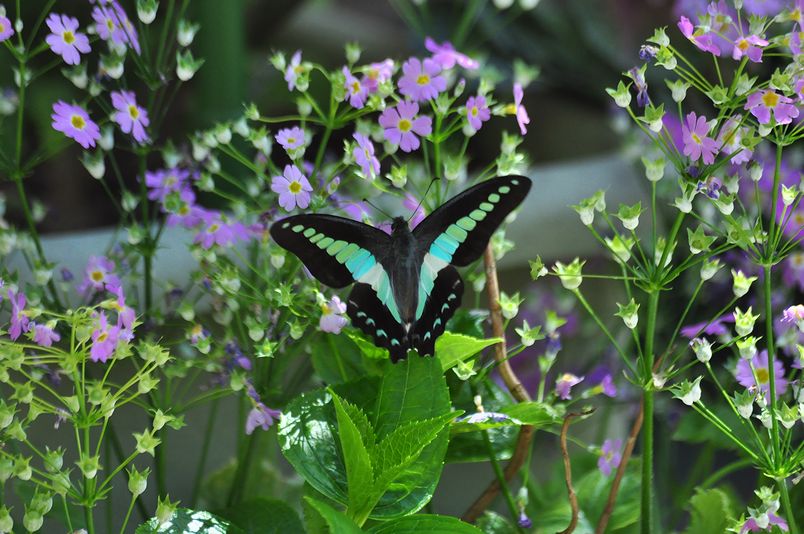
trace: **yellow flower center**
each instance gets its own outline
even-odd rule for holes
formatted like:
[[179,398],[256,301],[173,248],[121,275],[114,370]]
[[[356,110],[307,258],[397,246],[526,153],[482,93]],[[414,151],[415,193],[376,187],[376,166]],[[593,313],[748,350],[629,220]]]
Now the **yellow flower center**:
[[368,160],[370,160],[372,156],[371,155],[368,149],[364,149],[365,158]]
[[67,44],[72,44],[75,40],[75,36],[72,31],[64,31],[62,35],[63,39],[63,41]]
[[802,14],[800,9],[799,8],[795,8],[795,9],[791,11],[789,16],[790,20],[798,22],[801,18]]
[[96,270],[91,272],[90,277],[94,282],[99,282],[103,280],[104,278],[104,274],[102,271]]
[[6,30],[5,25],[0,22],[0,34],[5,33]]
[[400,119],[398,123],[398,128],[401,132],[405,133],[411,130],[412,126],[412,124],[410,120],[406,119]]
[[218,224],[216,223],[214,223],[208,227],[208,232],[213,233],[215,232],[220,228]]
[[302,184],[298,181],[292,181],[289,186],[289,191],[295,195],[301,192],[302,188]]
[[137,106],[132,104],[128,106],[128,111],[131,118],[136,120],[139,116],[140,112]]
[[322,303],[321,306],[322,314],[327,315],[332,313],[327,303]]
[[767,368],[757,368],[755,371],[757,381],[761,384],[765,384],[769,382],[769,373]]
[[516,115],[517,112],[517,108],[515,104],[511,103],[511,104],[506,105],[504,109],[505,114],[510,115]]
[[797,270],[801,269],[804,265],[804,253],[793,253],[790,258],[793,268]]
[[762,101],[765,106],[769,108],[774,108],[779,102],[779,95],[772,91],[767,91],[762,97]]
[[298,75],[299,74],[303,73],[305,69],[304,68],[302,65],[297,65],[294,69],[294,73]]
[[77,115],[72,115],[70,121],[71,124],[74,128],[78,130],[82,130],[85,128],[86,124],[85,120],[81,116]]
[[473,117],[475,117],[478,115],[479,111],[477,106],[473,106],[470,112]]
[[696,144],[701,144],[702,142],[700,137],[695,133],[691,133],[691,137]]
[[290,145],[296,144],[297,141],[295,137],[288,137],[287,139],[287,143]]
[[426,74],[420,74],[417,78],[417,84],[420,85],[425,85],[429,83],[430,81],[430,77]]
[[353,82],[351,86],[353,94],[354,93],[359,93],[360,91],[360,84],[357,80]]
[[804,226],[804,213],[800,212],[797,212],[793,217],[795,224],[799,226]]
[[181,206],[178,211],[179,215],[184,216],[188,214],[190,210],[188,205],[185,204]]
[[107,18],[106,21],[106,25],[108,29],[110,32],[114,30],[115,29],[115,25],[114,21],[110,18]]
[[105,341],[108,337],[108,333],[104,331],[100,333],[96,340],[96,342],[101,343]]
[[750,46],[747,40],[743,38],[738,41],[737,46],[741,51],[745,52],[749,47]]

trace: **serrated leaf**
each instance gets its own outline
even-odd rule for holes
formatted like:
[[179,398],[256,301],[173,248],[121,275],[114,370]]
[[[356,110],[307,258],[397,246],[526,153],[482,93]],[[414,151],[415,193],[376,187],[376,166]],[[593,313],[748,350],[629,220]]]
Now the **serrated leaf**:
[[370,455],[376,443],[376,439],[375,434],[367,415],[361,408],[341,397],[336,396],[349,419],[352,421],[360,434],[361,440]]
[[372,534],[418,534],[422,533],[433,534],[484,534],[477,527],[461,521],[455,517],[438,515],[424,514],[417,514],[408,516],[395,520],[379,524],[367,531]]
[[529,401],[510,405],[500,408],[499,412],[506,414],[520,421],[525,424],[540,428],[561,422],[562,411],[548,404],[534,401]]
[[260,498],[250,500],[239,504],[220,513],[222,517],[229,520],[234,524],[243,529],[246,534],[285,534],[291,532],[303,532],[303,526],[296,512],[287,504],[281,501],[273,499]]
[[160,525],[157,519],[153,518],[137,527],[135,534],[183,534],[190,532],[197,534],[245,534],[243,530],[229,522],[208,512],[179,508],[173,515],[170,520]]
[[690,500],[690,511],[691,515],[690,524],[683,534],[706,534],[714,532],[725,532],[734,519],[734,512],[728,495],[720,489],[713,488],[705,490],[698,489],[695,494]]
[[436,340],[435,349],[436,358],[441,361],[442,370],[446,371],[454,366],[471,358],[484,349],[501,341],[501,338],[482,339],[446,331]]
[[362,361],[361,351],[348,336],[325,334],[319,337],[316,345],[312,347],[312,361],[315,372],[323,381],[329,384],[338,384],[358,379],[366,374]]
[[341,398],[333,393],[333,398],[338,424],[338,433],[340,440],[345,464],[348,487],[348,512],[351,517],[357,519],[358,523],[362,523],[376,502],[378,497],[374,498],[374,472],[368,450],[362,440],[361,432],[347,411]]
[[305,501],[313,508],[317,511],[327,524],[332,533],[345,534],[361,534],[362,530],[344,513],[337,510],[328,504],[311,497],[304,497]]

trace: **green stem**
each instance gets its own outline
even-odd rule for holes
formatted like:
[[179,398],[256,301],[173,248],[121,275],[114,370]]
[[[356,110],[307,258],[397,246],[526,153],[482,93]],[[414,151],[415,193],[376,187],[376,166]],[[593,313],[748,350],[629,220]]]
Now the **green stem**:
[[776,481],[780,491],[781,501],[781,505],[787,520],[790,534],[798,534],[798,529],[795,520],[795,516],[792,508],[787,486],[785,479],[781,478]]
[[486,447],[490,462],[495,473],[495,475],[503,491],[508,507],[513,518],[517,518],[519,511],[515,499],[511,492],[503,472],[495,455],[492,446],[487,430],[483,429],[481,432]]
[[773,319],[771,299],[772,299],[772,267],[769,265],[763,269],[764,276],[763,285],[766,331],[766,344],[768,356],[768,374],[770,397],[769,408],[772,425],[772,431],[771,442],[773,454],[773,467],[776,468],[784,461],[780,454],[779,432],[778,423],[776,416],[776,395],[775,372],[774,366],[775,358],[775,349]]
[[239,462],[237,469],[227,500],[227,506],[231,507],[238,502],[242,494],[256,446],[258,429],[255,429],[255,433],[253,433],[246,438],[245,453]]
[[124,533],[132,512],[137,499],[132,494],[132,497],[120,531],[122,533]]
[[200,457],[197,465],[190,504],[190,508],[194,509],[197,502],[198,495],[200,490],[201,481],[207,457],[219,404],[219,399],[215,399],[212,403],[206,427],[205,436],[202,446]]
[[641,516],[641,534],[648,534],[652,533],[652,500],[654,425],[653,417],[654,407],[654,396],[652,376],[654,361],[654,342],[657,310],[658,308],[659,294],[658,290],[652,290],[648,297],[647,323],[645,337],[645,350],[643,354],[643,401],[644,419],[642,431],[642,461]]

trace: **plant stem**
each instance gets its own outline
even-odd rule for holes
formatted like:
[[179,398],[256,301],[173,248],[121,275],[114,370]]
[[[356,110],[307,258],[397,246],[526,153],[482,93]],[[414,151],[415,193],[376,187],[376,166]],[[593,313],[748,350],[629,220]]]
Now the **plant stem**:
[[776,480],[780,491],[782,508],[787,519],[790,534],[798,534],[797,526],[795,521],[795,517],[791,503],[787,486],[786,479],[781,478]]
[[648,296],[647,323],[645,337],[645,350],[643,354],[643,418],[642,441],[641,534],[648,534],[652,533],[652,495],[654,430],[653,426],[654,398],[652,375],[654,360],[654,343],[656,320],[659,296],[658,290],[653,289]]
[[197,465],[190,504],[190,508],[194,509],[197,502],[198,495],[200,490],[201,481],[207,457],[213,429],[220,401],[219,399],[215,399],[212,403],[206,427],[204,441],[202,445],[201,454]]
[[256,445],[258,435],[256,432],[251,434],[246,438],[245,453],[239,462],[235,475],[227,500],[227,506],[230,507],[237,504],[242,494],[248,475],[249,469]]
[[784,461],[780,454],[779,432],[778,423],[776,416],[776,397],[775,370],[775,349],[773,319],[771,298],[772,300],[772,281],[771,283],[772,267],[769,265],[763,268],[764,281],[763,279],[763,285],[766,331],[766,344],[768,356],[768,375],[770,398],[769,409],[772,426],[771,439],[773,467],[776,468]]

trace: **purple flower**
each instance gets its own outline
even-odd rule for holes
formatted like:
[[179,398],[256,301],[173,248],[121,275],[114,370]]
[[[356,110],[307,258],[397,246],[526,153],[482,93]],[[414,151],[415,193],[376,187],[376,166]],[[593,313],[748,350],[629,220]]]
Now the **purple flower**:
[[425,48],[432,53],[432,59],[443,69],[452,69],[456,63],[466,69],[473,70],[479,68],[479,63],[466,55],[456,51],[450,42],[446,41],[441,44],[436,43],[432,38],[426,36],[425,43]]
[[90,351],[90,359],[95,362],[99,361],[105,363],[116,348],[119,340],[120,329],[116,326],[109,325],[105,312],[101,312],[97,317],[98,323],[91,336],[92,340],[92,345]]
[[333,296],[329,301],[321,306],[323,312],[319,322],[319,326],[322,331],[335,334],[339,334],[342,329],[348,322],[347,318],[343,316],[346,312],[346,304],[340,300],[339,296]]
[[119,47],[131,46],[138,55],[140,52],[140,46],[136,30],[121,5],[116,0],[112,0],[96,7],[92,10],[92,16],[96,24],[96,31],[101,39]]
[[415,228],[419,223],[425,219],[426,214],[421,202],[410,193],[406,193],[405,197],[403,201],[403,206],[411,212],[409,223],[411,229]]
[[797,323],[800,321],[804,320],[804,305],[798,304],[799,305],[794,305],[787,308],[783,311],[782,321],[789,323]]
[[684,145],[683,151],[684,155],[689,156],[692,162],[702,158],[705,164],[712,164],[715,159],[715,155],[717,151],[717,142],[707,135],[715,122],[708,123],[704,116],[698,117],[695,112],[691,112],[686,117],[686,124],[682,124],[682,133]]
[[799,111],[795,106],[792,99],[779,94],[771,89],[767,89],[755,92],[748,96],[744,109],[749,110],[756,117],[760,124],[766,124],[770,122],[772,112],[777,124],[788,124],[799,115]]
[[565,373],[556,380],[556,394],[563,400],[569,400],[571,397],[571,388],[579,383],[583,381],[584,377],[579,377],[570,373]]
[[417,135],[422,136],[430,135],[432,128],[431,118],[427,116],[417,116],[420,107],[415,102],[403,101],[395,107],[385,109],[379,118],[379,123],[384,129],[386,139],[391,143],[400,147],[403,152],[410,152],[419,148],[420,143]]
[[415,101],[423,101],[436,98],[438,94],[446,89],[446,79],[441,75],[441,67],[433,59],[426,59],[422,62],[417,58],[413,57],[404,63],[402,68],[403,74],[398,82],[399,90],[401,94]]
[[136,141],[141,144],[145,142],[149,139],[145,129],[149,124],[149,120],[147,110],[137,105],[135,93],[129,91],[111,92],[112,103],[117,112],[114,114],[113,119],[120,127],[124,133],[131,133]]
[[279,195],[279,205],[287,211],[292,211],[296,206],[303,209],[309,206],[311,197],[310,192],[313,190],[308,180],[296,166],[288,164],[284,168],[283,176],[275,176],[272,178],[271,189]]
[[345,99],[348,99],[351,106],[357,109],[363,109],[368,93],[368,89],[362,84],[360,80],[351,73],[348,68],[344,66],[342,70],[345,77],[344,87],[346,91]]
[[727,334],[730,330],[723,324],[727,322],[735,322],[732,314],[726,314],[708,323],[704,322],[685,326],[680,330],[681,335],[689,339],[692,339],[701,335],[704,334],[708,336],[721,336]]
[[480,129],[483,122],[489,120],[491,114],[488,106],[485,97],[481,95],[468,97],[466,104],[466,114],[469,125],[476,131]]
[[394,61],[390,59],[383,60],[385,61],[370,64],[364,71],[364,76],[361,81],[369,93],[375,93],[379,86],[379,84],[391,79],[394,69]]
[[46,42],[54,53],[61,55],[64,61],[70,65],[78,65],[80,62],[80,53],[86,54],[91,51],[88,38],[85,34],[78,32],[79,24],[77,19],[66,15],[59,15],[52,12],[45,22],[52,32],[46,38]]
[[304,130],[297,126],[296,127],[281,129],[275,136],[276,141],[287,151],[295,150],[304,146],[305,144],[305,134]]
[[73,139],[86,149],[91,147],[95,147],[96,143],[100,138],[100,131],[98,126],[95,122],[91,120],[87,112],[79,106],[67,104],[66,102],[60,100],[53,104],[52,123],[52,127],[56,130],[62,132],[66,136]]
[[749,134],[748,127],[739,127],[741,120],[741,116],[731,116],[723,125],[718,136],[717,141],[721,151],[726,154],[735,154],[730,161],[736,165],[743,163],[748,162],[753,154],[752,150],[743,146],[742,143],[743,136]]
[[169,226],[174,226],[178,225],[187,228],[191,228],[196,226],[202,222],[204,210],[195,204],[196,197],[194,192],[188,187],[186,187],[179,192],[170,194],[172,202],[170,211],[166,209],[164,204],[161,209],[169,213],[165,223]]
[[16,340],[23,332],[27,332],[30,328],[29,323],[29,319],[24,310],[26,303],[26,296],[21,292],[15,293],[9,289],[8,296],[11,306],[11,311],[9,335],[12,340]]
[[606,439],[601,448],[601,455],[598,459],[598,467],[601,473],[607,477],[611,475],[612,471],[618,467],[622,458],[621,452],[622,446],[622,440],[618,439],[616,440]]
[[756,35],[751,35],[747,37],[741,37],[735,42],[732,54],[733,59],[738,60],[745,55],[753,62],[762,62],[762,47],[769,45],[768,41],[763,39]]
[[713,36],[700,30],[695,31],[694,27],[688,18],[681,15],[678,26],[683,35],[693,43],[697,47],[703,51],[711,53],[716,56],[720,56],[721,52],[719,48],[713,43]]
[[607,396],[612,398],[616,397],[617,393],[617,389],[615,385],[611,374],[606,374],[601,381],[600,384],[603,394]]
[[53,342],[57,342],[61,339],[59,334],[49,327],[47,325],[35,323],[31,323],[34,334],[33,338],[33,342],[41,346],[48,347],[52,346]]
[[174,192],[181,192],[185,187],[185,185],[190,175],[189,171],[178,168],[172,168],[146,172],[145,175],[145,185],[149,189],[148,196],[149,200],[157,200],[163,204],[167,196]]
[[[768,354],[767,350],[763,350],[750,360],[741,359],[738,363],[736,369],[736,378],[738,383],[751,390],[761,389],[767,397],[770,395]],[[786,390],[788,383],[785,378],[784,367],[781,361],[774,359],[775,392],[777,396],[782,395]]]
[[747,13],[759,16],[773,16],[778,14],[786,7],[785,4],[790,3],[783,0],[744,0],[743,7]]
[[290,64],[286,66],[284,78],[288,85],[288,90],[292,91],[295,88],[298,77],[304,70],[304,68],[301,64],[302,54],[300,50],[297,50],[293,55]]
[[133,340],[133,330],[136,317],[134,309],[126,305],[125,300],[124,291],[122,285],[114,285],[107,288],[110,293],[114,294],[117,298],[113,306],[118,315],[117,318],[117,326],[120,330],[120,337],[128,341]]
[[112,260],[102,256],[101,257],[91,256],[86,267],[84,279],[77,289],[82,293],[91,288],[98,291],[121,285],[120,279],[113,273],[116,264]]
[[528,114],[525,108],[522,104],[523,94],[523,89],[521,84],[515,83],[513,87],[514,101],[514,108],[518,124],[522,135],[527,133],[527,126],[530,122]]
[[645,107],[650,101],[647,91],[648,87],[643,70],[634,66],[633,68],[629,69],[628,74],[634,82],[634,87],[637,91],[637,95],[636,100],[639,107]]
[[216,211],[205,211],[200,214],[203,227],[195,237],[194,242],[199,243],[202,248],[208,249],[215,245],[223,247],[227,246],[238,240],[248,240],[251,236],[251,230],[243,224],[238,221],[230,221],[223,213]]
[[250,435],[259,426],[264,430],[269,430],[273,423],[282,415],[280,410],[271,409],[261,402],[258,402],[254,408],[249,412],[246,423],[246,434]]
[[375,150],[372,141],[366,136],[356,132],[352,135],[357,143],[353,150],[353,156],[356,163],[360,166],[363,176],[373,180],[380,173],[380,164],[378,159],[375,155]]
[[10,20],[5,16],[0,16],[0,43],[10,38],[15,32],[12,24]]
[[760,532],[764,531],[767,532],[771,531],[774,525],[784,532],[788,532],[789,528],[787,522],[781,517],[771,512],[767,512],[768,522],[765,527],[761,527],[755,518],[751,517],[745,521],[740,531],[740,534],[744,534],[748,532]]
[[517,522],[518,526],[525,529],[529,529],[533,526],[531,519],[527,515],[524,509],[525,508],[521,508],[519,516]]
[[797,286],[800,290],[804,290],[804,253],[800,252],[795,252],[786,257],[782,264],[783,272],[783,280],[786,285],[791,286]]

